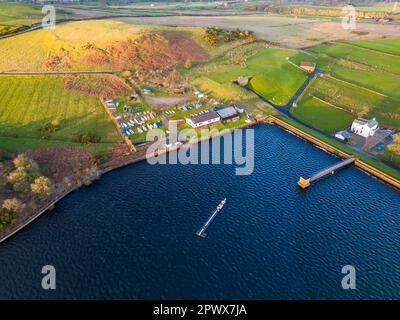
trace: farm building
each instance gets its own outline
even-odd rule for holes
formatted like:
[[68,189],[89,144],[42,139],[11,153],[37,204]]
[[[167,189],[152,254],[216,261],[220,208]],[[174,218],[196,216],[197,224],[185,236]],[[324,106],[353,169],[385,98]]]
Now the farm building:
[[247,86],[252,77],[250,76],[239,76],[237,79],[232,81],[232,82],[237,84],[243,87]]
[[218,113],[214,112],[208,112],[203,114],[186,118],[186,123],[188,123],[192,128],[196,128],[212,124],[220,121],[220,117]]
[[216,111],[220,117],[221,118],[221,122],[225,123],[233,121],[237,121],[239,119],[239,115],[237,111],[234,107],[231,106],[231,107],[224,108],[217,111]]
[[311,62],[304,62],[304,61],[300,63],[300,68],[301,68],[307,72],[310,73],[314,72],[315,68],[316,68],[316,64]]
[[377,122],[374,117],[372,120],[368,120],[360,118],[354,120],[351,127],[351,131],[356,134],[365,137],[373,136],[378,129],[378,122]]

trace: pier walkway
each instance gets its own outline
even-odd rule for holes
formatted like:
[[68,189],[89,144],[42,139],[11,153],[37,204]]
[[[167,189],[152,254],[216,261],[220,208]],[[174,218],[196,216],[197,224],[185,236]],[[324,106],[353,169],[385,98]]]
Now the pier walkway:
[[334,174],[336,171],[341,169],[355,162],[356,158],[352,156],[340,162],[322,170],[316,173],[309,178],[305,177],[300,177],[298,184],[301,188],[306,188],[311,185],[310,184],[319,180],[324,177]]
[[226,198],[220,202],[220,203],[203,226],[196,234],[200,237],[206,237],[206,233],[205,232],[206,230],[213,220],[218,213],[224,206],[226,202]]

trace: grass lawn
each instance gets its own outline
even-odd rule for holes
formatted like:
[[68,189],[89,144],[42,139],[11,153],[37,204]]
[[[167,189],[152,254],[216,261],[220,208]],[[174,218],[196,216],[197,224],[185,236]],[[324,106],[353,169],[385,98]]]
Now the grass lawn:
[[304,96],[299,102],[297,107],[291,108],[291,113],[300,120],[307,124],[308,124],[330,134],[334,133],[350,125],[354,117],[350,113],[333,107],[327,104],[325,104],[310,96]]
[[[12,151],[13,150],[42,148],[62,146],[78,146],[89,150],[96,154],[105,153],[121,139],[114,125],[102,106],[97,96],[68,91],[64,90],[64,82],[62,76],[0,76],[0,148]],[[50,134],[47,139],[42,139],[41,130],[43,126],[56,119],[59,121],[58,130]],[[90,134],[101,138],[101,142],[83,145],[76,141],[80,134]]]
[[201,91],[206,93],[218,99],[223,101],[242,102],[249,99],[253,99],[257,97],[256,95],[245,89],[237,86],[231,83],[224,83],[222,84],[211,79],[205,76],[201,77],[191,80]]
[[346,41],[346,43],[349,43],[353,45],[377,51],[396,55],[400,55],[400,39],[384,39],[380,40],[358,41]]
[[332,67],[332,75],[337,78],[351,82],[358,85],[378,92],[392,97],[400,99],[400,75],[389,74],[384,72],[380,72],[364,70],[359,70],[346,67],[339,64],[337,64]]
[[333,44],[325,44],[309,49],[313,52],[320,54],[325,54],[332,57],[339,59],[343,59],[361,64],[372,67],[379,72],[386,72],[395,74],[400,75],[400,56],[383,55],[382,53],[376,51],[370,50],[366,50],[352,45],[348,45],[345,43],[338,42]]
[[265,49],[251,59],[248,63],[250,69],[254,70],[255,77],[250,82],[250,86],[257,92],[267,98],[273,100],[274,103],[281,105],[288,103],[290,99],[306,79],[308,75],[303,71],[290,64],[286,60],[287,57],[291,57],[297,54],[297,52],[288,50],[271,48],[272,49]]
[[224,123],[219,122],[211,126],[211,129],[216,129],[220,131],[221,131],[234,128],[238,126],[244,125],[246,120],[246,116],[245,114],[241,114],[239,119],[236,121],[235,121]]

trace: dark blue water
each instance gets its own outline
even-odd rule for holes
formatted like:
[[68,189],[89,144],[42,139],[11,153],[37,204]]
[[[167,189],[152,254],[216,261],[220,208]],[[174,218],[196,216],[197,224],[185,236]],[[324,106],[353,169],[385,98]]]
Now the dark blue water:
[[[75,192],[58,204],[55,210],[46,214],[0,246],[0,298],[65,298],[204,299],[311,299],[400,298],[400,193],[355,168],[349,168],[313,186],[305,192],[298,189],[296,183],[300,175],[310,173],[339,160],[275,126],[262,126],[255,129],[256,144],[255,171],[251,176],[236,176],[232,165],[164,165],[152,166],[143,162],[109,173],[91,186]],[[208,237],[202,240],[194,234],[223,197],[228,197],[228,202],[207,231]],[[48,264],[54,265],[57,271],[57,290],[45,292],[41,287],[41,267]],[[350,264],[357,269],[356,290],[345,291],[341,287],[341,267]]]

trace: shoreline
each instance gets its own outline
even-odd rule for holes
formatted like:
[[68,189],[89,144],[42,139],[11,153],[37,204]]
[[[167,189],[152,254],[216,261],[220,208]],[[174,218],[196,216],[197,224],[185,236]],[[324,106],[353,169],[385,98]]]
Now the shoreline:
[[[236,130],[246,128],[253,127],[259,124],[274,124],[299,138],[303,139],[312,144],[323,151],[341,158],[349,158],[351,155],[334,147],[307,133],[272,115],[268,115],[237,127],[226,129],[214,135],[200,138],[195,141],[190,141],[185,144],[170,148],[166,148],[152,157],[176,151],[188,144],[194,144],[199,143],[205,140],[209,140],[215,137],[230,133]],[[0,244],[5,241],[37,219],[47,211],[52,209],[60,201],[73,192],[79,190],[82,186],[82,184],[74,186],[53,198],[47,205],[39,209],[39,211],[31,215],[20,225],[10,230],[10,232],[0,239]],[[397,190],[400,190],[400,180],[397,179],[368,164],[361,160],[357,159],[354,165],[365,173],[376,178],[393,187]],[[143,161],[147,159],[147,153],[140,150],[124,160],[116,163],[105,163],[99,166],[99,179],[106,173]]]
[[[8,239],[27,226],[41,216],[47,211],[52,209],[56,204],[67,196],[75,191],[79,190],[83,185],[82,184],[74,186],[60,194],[55,196],[49,203],[39,209],[36,213],[32,214],[20,225],[10,230],[11,231],[0,239],[0,244]],[[105,174],[112,171],[143,161],[147,159],[147,154],[139,151],[129,157],[124,161],[120,161],[114,164],[112,163],[105,163],[99,166],[99,179]],[[254,126],[264,121],[264,118],[259,120],[255,120],[250,123],[247,123],[243,125],[221,131],[217,134],[212,136],[204,137],[195,142],[189,142],[186,144],[193,144],[198,143],[204,140],[209,140],[214,137],[230,133],[235,130]],[[165,149],[157,155],[176,151],[185,145],[179,145],[181,146]]]

